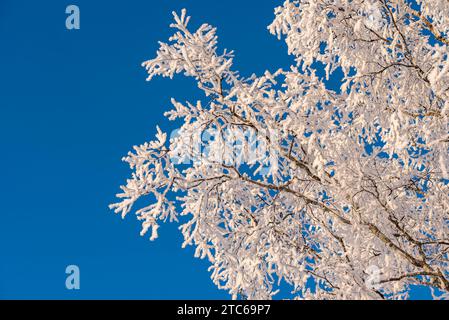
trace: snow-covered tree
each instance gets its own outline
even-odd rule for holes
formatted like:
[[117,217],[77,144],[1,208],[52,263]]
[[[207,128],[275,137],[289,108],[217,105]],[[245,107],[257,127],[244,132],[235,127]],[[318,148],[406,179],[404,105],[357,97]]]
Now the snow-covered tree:
[[[449,298],[449,123],[449,0],[333,0],[299,1],[288,0],[275,9],[275,19],[268,28],[273,35],[284,37],[294,61],[290,69],[244,78],[232,67],[233,52],[218,53],[216,29],[205,23],[195,31],[188,30],[189,19],[184,9],[180,15],[174,14],[174,34],[167,43],[161,43],[156,57],[143,63],[150,81],[154,76],[172,77],[178,73],[194,78],[205,95],[199,101],[182,103],[172,99],[173,109],[165,114],[169,119],[180,122],[180,129],[169,138],[159,128],[155,140],[136,147],[125,159],[134,171],[111,208],[125,216],[139,198],[146,196],[154,203],[135,212],[143,224],[142,235],[149,231],[152,239],[156,239],[159,222],[185,216],[181,229],[185,244],[196,247],[195,256],[209,259],[212,280],[220,288],[228,290],[234,298],[269,299],[275,294],[281,281],[290,285],[294,297],[310,299],[390,299],[407,298],[411,285],[427,286],[437,298]],[[340,88],[329,88],[325,80],[337,71],[343,74]]]

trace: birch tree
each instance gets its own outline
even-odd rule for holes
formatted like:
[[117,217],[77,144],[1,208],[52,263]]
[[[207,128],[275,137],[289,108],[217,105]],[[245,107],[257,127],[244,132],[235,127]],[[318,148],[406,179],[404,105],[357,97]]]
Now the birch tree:
[[[218,50],[216,29],[206,23],[192,31],[185,11],[174,13],[173,36],[166,42],[161,42],[155,58],[144,62],[150,81],[154,76],[172,77],[178,74],[193,78],[204,95],[185,102],[171,100],[173,108],[164,115],[181,124],[175,135],[158,129],[155,139],[134,148],[124,159],[132,170],[132,175],[121,188],[118,202],[109,206],[124,217],[139,198],[145,197],[152,203],[134,212],[142,223],[142,236],[148,232],[151,240],[157,239],[160,222],[183,220],[179,227],[184,239],[183,246],[195,246],[195,256],[209,261],[212,282],[219,288],[227,290],[233,298],[270,299],[278,292],[279,283],[286,283],[293,297],[299,299],[407,299],[413,285],[428,287],[435,298],[449,298],[449,133],[449,2],[445,0],[333,0],[299,1],[287,0],[274,10],[274,21],[267,27],[273,35],[285,40],[293,62],[289,70],[268,70],[262,75],[244,78],[233,67],[233,51]],[[336,72],[343,74],[340,88],[330,88],[325,82]]]

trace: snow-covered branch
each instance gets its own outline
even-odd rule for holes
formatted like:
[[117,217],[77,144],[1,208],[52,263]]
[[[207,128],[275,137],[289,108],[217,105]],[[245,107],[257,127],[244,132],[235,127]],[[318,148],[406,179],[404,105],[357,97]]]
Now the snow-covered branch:
[[[439,298],[449,298],[449,63],[448,59],[449,1],[367,0],[338,0],[300,1],[286,0],[275,12],[275,19],[268,29],[279,38],[283,36],[296,63],[291,68],[244,79],[232,67],[232,51],[218,54],[216,30],[205,23],[194,32],[188,29],[189,18],[184,9],[180,15],[174,14],[174,34],[167,43],[161,43],[156,57],[143,63],[150,81],[154,76],[173,76],[181,72],[195,79],[204,96],[194,103],[172,100],[173,109],[165,114],[171,120],[180,119],[183,125],[170,137],[159,129],[155,140],[137,147],[125,159],[134,171],[111,208],[125,216],[140,197],[151,197],[154,203],[135,212],[143,224],[142,235],[151,230],[151,239],[157,239],[159,223],[166,220],[176,221],[180,215],[190,217],[180,228],[186,245],[196,246],[195,257],[209,259],[212,280],[220,288],[228,290],[234,298],[268,299],[276,295],[278,282],[286,281],[296,298],[333,299],[405,299],[412,284],[427,286],[439,290]],[[327,87],[326,81],[338,69],[344,73],[341,89]],[[315,62],[320,62],[325,78],[318,77]]]

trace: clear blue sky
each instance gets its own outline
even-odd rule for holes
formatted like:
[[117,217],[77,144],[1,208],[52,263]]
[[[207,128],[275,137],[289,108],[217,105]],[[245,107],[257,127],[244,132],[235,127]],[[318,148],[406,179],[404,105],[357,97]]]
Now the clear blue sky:
[[[175,80],[157,79],[149,83],[145,82],[145,72],[140,66],[141,62],[154,56],[158,40],[166,41],[172,32],[167,25],[171,22],[171,11],[187,7],[194,28],[205,21],[218,27],[220,48],[234,49],[236,54],[235,65],[243,75],[262,74],[266,68],[273,71],[280,67],[287,67],[294,61],[287,55],[284,43],[271,36],[266,29],[273,16],[273,8],[280,2],[248,0],[209,1],[205,0],[175,1],[136,0],[122,1],[91,0],[65,1],[0,0],[0,132],[1,154],[0,163],[2,182],[0,188],[0,298],[50,298],[65,299],[118,298],[127,299],[176,298],[205,299],[228,298],[227,293],[216,289],[209,278],[207,262],[193,258],[192,249],[181,249],[181,237],[176,224],[161,225],[159,240],[153,242],[139,236],[140,226],[131,212],[124,221],[108,209],[108,204],[115,201],[115,195],[129,174],[128,168],[120,159],[135,145],[153,138],[156,124],[169,131],[173,126],[162,115],[170,106],[170,98],[195,100],[201,97],[193,81],[178,76]],[[65,290],[65,267],[71,264],[79,265],[81,272],[81,289],[76,291]],[[65,27],[65,7],[70,4],[78,5],[81,12],[81,29],[68,31]]]

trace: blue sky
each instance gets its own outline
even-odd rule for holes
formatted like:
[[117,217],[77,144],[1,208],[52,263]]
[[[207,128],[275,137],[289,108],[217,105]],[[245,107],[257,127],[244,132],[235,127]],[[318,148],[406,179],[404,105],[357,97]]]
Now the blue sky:
[[[217,290],[209,278],[206,262],[193,258],[192,249],[181,249],[181,236],[175,223],[162,225],[159,239],[154,242],[139,236],[140,226],[131,213],[124,221],[108,209],[108,204],[115,201],[115,195],[130,172],[121,158],[134,146],[154,137],[156,124],[168,131],[175,128],[162,115],[170,106],[170,98],[193,101],[201,97],[193,81],[179,76],[174,80],[156,79],[149,83],[145,82],[145,72],[140,66],[141,62],[154,56],[159,40],[166,41],[172,32],[168,26],[171,21],[171,11],[187,7],[193,28],[206,21],[217,27],[220,47],[236,50],[235,67],[244,75],[289,67],[293,60],[287,54],[284,43],[269,34],[265,27],[271,22],[276,1],[178,1],[130,0],[125,2],[101,0],[89,1],[44,1],[0,0],[0,142],[2,151],[0,161],[2,183],[0,187],[1,201],[0,244],[0,298],[77,299],[163,299],[170,298],[207,299],[228,298],[227,292]],[[65,288],[65,267],[72,264],[78,265],[81,272],[81,290],[70,291]],[[81,30],[65,29],[65,7],[70,4],[78,4],[81,14]]]

